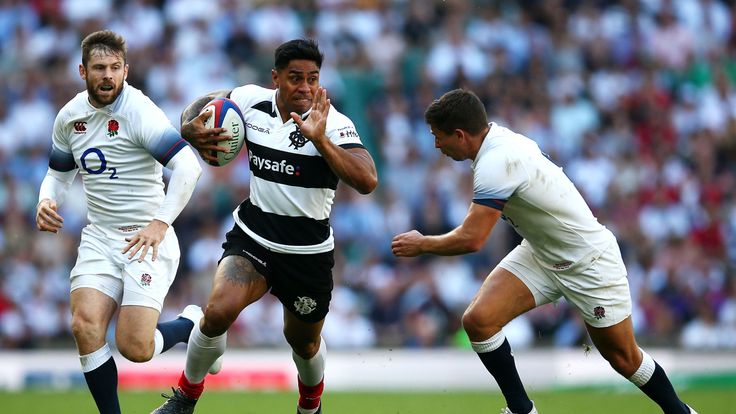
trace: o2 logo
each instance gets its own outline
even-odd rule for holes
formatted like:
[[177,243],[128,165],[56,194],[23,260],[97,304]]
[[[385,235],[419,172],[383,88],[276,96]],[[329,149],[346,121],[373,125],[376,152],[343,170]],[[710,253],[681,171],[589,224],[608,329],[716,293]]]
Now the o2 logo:
[[[109,179],[116,179],[120,178],[116,175],[117,171],[115,167],[107,168],[107,162],[103,152],[100,149],[92,147],[85,150],[81,157],[82,168],[90,174],[95,175],[102,174],[109,170],[110,174]],[[93,161],[95,155],[99,162],[99,166],[95,169],[91,168],[87,165],[87,159],[90,157],[94,157],[90,160],[90,164],[94,165]]]

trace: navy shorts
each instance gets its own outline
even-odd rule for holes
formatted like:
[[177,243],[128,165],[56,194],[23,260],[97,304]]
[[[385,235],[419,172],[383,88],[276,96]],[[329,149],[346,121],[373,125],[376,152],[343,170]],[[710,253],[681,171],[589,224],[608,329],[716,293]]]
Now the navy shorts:
[[259,273],[264,276],[272,294],[277,297],[284,306],[299,319],[306,322],[314,323],[323,320],[328,312],[333,286],[332,269],[334,265],[334,251],[315,254],[286,254],[271,251],[260,245],[235,224],[232,230],[226,234],[226,239],[222,246],[224,250],[221,260],[227,256],[234,255],[242,256],[250,261]]

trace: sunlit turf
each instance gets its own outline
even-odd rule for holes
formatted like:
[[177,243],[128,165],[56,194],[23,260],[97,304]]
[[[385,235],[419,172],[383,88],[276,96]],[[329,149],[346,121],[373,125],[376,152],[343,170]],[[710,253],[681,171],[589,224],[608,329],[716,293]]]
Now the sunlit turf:
[[[504,405],[501,394],[493,392],[472,392],[450,391],[426,392],[328,392],[323,397],[325,414],[430,414],[498,413]],[[659,409],[642,394],[635,390],[601,389],[588,390],[563,390],[538,392],[530,389],[530,394],[542,414],[594,413],[599,414],[628,414],[661,413]],[[196,413],[205,414],[256,414],[295,413],[296,392],[206,392],[198,403]],[[7,414],[47,413],[66,414],[95,413],[96,409],[90,395],[83,390],[64,392],[30,391],[15,393],[0,393],[0,412]],[[701,387],[685,389],[680,392],[681,396],[701,413],[736,414],[736,387]],[[151,392],[121,392],[121,402],[123,413],[148,413],[165,400],[157,393]]]

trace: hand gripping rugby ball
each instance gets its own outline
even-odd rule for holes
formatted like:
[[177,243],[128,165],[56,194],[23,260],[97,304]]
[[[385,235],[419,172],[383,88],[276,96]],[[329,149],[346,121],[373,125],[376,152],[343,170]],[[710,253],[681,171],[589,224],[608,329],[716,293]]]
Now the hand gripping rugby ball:
[[218,97],[209,102],[203,107],[202,112],[208,111],[213,114],[206,120],[204,124],[206,128],[223,128],[227,129],[221,135],[230,137],[226,140],[220,141],[218,145],[224,147],[229,148],[229,153],[218,151],[211,151],[211,155],[216,156],[218,161],[207,161],[210,165],[217,166],[223,166],[234,160],[244,145],[246,134],[243,116],[238,106],[232,100],[222,97]]

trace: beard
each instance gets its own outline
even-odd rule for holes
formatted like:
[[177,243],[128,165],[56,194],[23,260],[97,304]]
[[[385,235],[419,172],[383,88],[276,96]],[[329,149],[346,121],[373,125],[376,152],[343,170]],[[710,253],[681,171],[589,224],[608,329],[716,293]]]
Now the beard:
[[92,84],[88,80],[85,82],[90,102],[96,107],[106,106],[109,105],[115,101],[122,91],[123,85],[123,81],[116,85],[113,85],[112,90],[104,91],[100,89],[102,86],[102,82],[96,86]]

